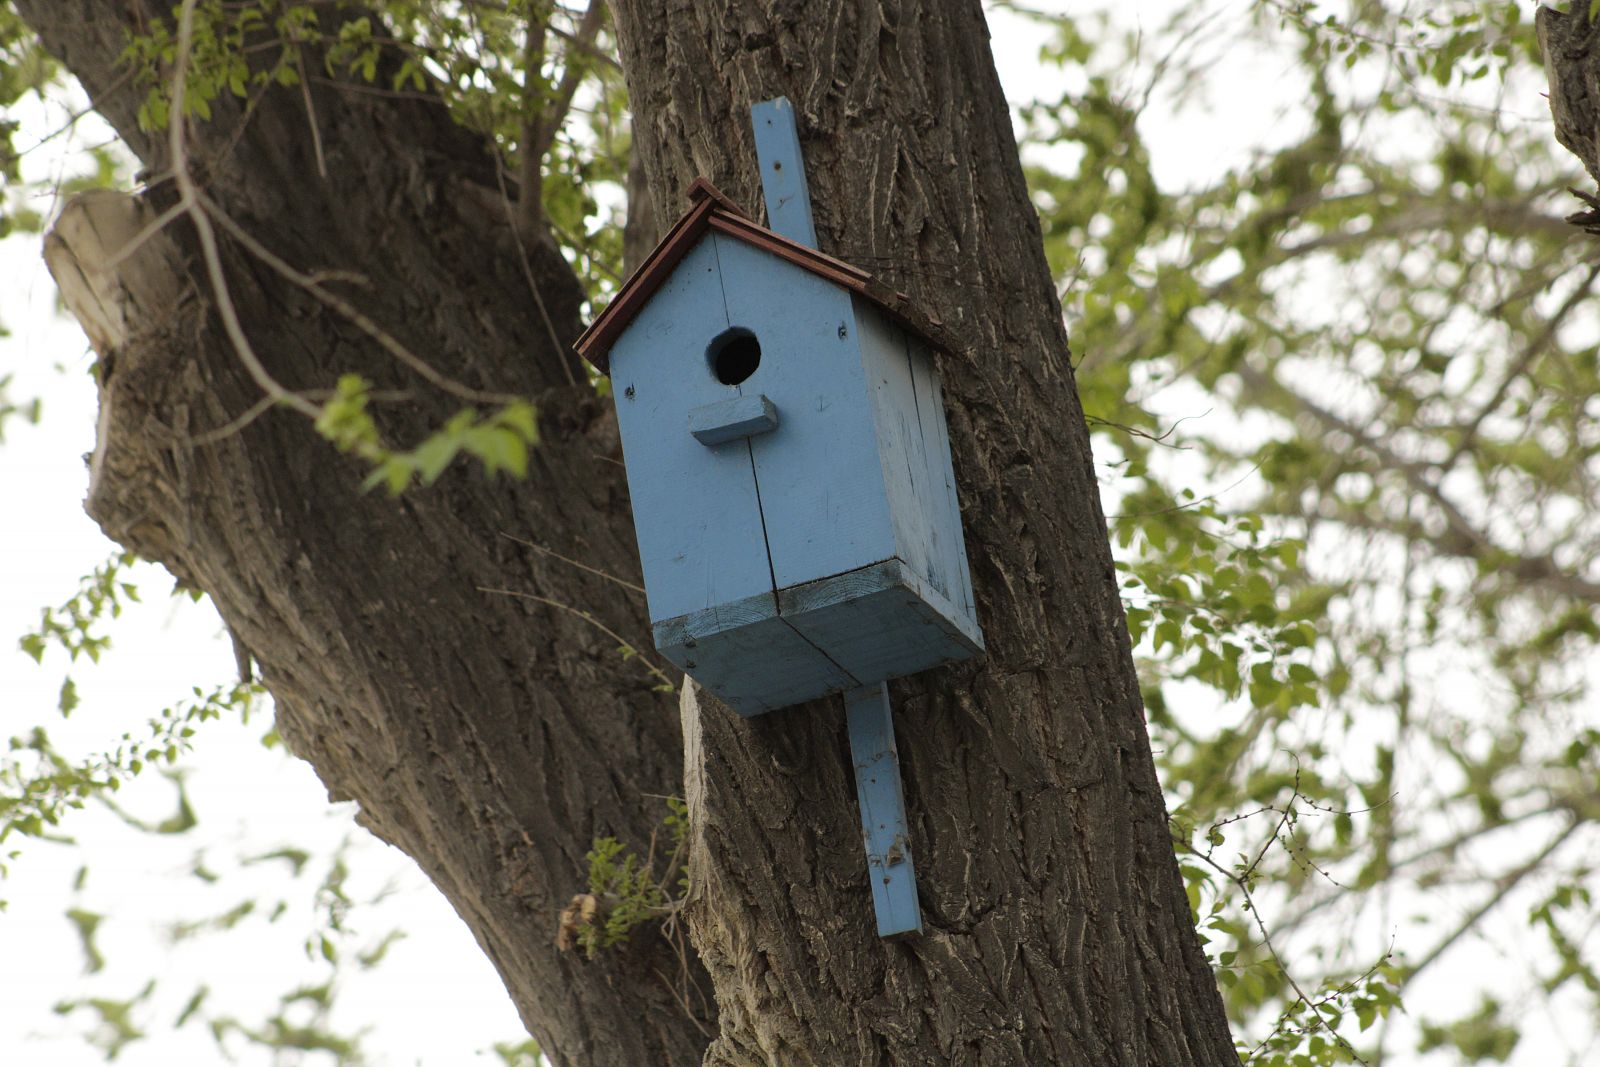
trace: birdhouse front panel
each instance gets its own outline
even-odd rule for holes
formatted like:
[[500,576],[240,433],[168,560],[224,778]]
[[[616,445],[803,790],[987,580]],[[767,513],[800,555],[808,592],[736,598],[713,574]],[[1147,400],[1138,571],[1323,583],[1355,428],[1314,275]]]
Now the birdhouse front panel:
[[730,390],[708,371],[702,355],[709,341],[728,329],[727,314],[715,292],[721,287],[714,248],[708,241],[691,252],[612,350],[613,368],[628,373],[613,378],[613,392],[624,445],[630,492],[652,621],[675,617],[773,592],[760,508],[747,446],[707,447],[689,433],[688,414],[730,396]]
[[765,251],[718,233],[711,235],[723,274],[729,320],[736,324],[760,324],[761,364],[739,390],[768,396],[780,410],[777,430],[749,438],[776,588],[780,589],[844,573],[895,555],[894,523],[879,461],[874,422],[851,296],[827,281]]
[[680,223],[624,291],[591,330],[606,342],[597,363],[611,374],[654,635],[661,652],[739,712],[754,714],[968,657],[983,647],[975,620],[937,380],[928,344],[845,283],[867,276],[726,212],[714,219],[704,202]]

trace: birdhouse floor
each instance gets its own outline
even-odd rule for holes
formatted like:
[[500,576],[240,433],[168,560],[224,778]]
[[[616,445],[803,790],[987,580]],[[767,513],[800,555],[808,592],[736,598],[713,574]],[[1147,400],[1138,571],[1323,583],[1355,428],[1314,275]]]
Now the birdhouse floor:
[[946,599],[897,558],[859,569],[660,622],[654,626],[655,643],[664,655],[741,714],[753,715],[960,660],[982,651],[982,636]]

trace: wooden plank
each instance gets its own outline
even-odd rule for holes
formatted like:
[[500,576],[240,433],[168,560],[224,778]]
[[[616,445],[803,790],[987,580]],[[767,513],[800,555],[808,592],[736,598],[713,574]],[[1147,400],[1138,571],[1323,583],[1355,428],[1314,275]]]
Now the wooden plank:
[[784,414],[777,430],[750,440],[776,586],[781,588],[852,570],[894,555],[894,542],[849,294],[797,266],[738,241],[714,232],[731,325],[752,329],[761,344],[761,365],[739,388],[768,396]]
[[943,532],[936,527],[943,514],[935,511],[924,428],[919,416],[916,384],[907,354],[904,332],[866,300],[857,296],[852,302],[856,314],[879,457],[895,539],[895,555],[943,595],[950,585],[944,562],[936,547]]
[[609,353],[614,343],[666,282],[706,228],[706,218],[725,204],[731,207],[731,203],[719,193],[714,197],[700,198],[692,209],[677,221],[658,245],[628,279],[605,310],[592,322],[574,345],[580,356],[590,360],[602,374],[609,374]]
[[983,650],[981,635],[957,608],[922,581],[900,560],[889,560],[849,573],[778,591],[778,607],[783,618],[854,677],[865,683],[905,676],[970,657]]
[[903,938],[920,934],[922,929],[909,832],[887,686],[880,683],[853,689],[845,694],[849,736],[878,935],[883,938]]
[[714,446],[776,429],[778,422],[777,410],[771,400],[760,394],[733,397],[698,407],[689,412],[688,424],[691,435],[703,445]]
[[770,229],[799,243],[813,247],[817,244],[809,196],[793,106],[787,98],[781,97],[755,104],[751,109],[754,135]]
[[704,447],[685,430],[690,410],[739,395],[737,389],[717,382],[704,358],[706,344],[729,327],[713,248],[708,240],[686,255],[647,306],[640,311],[612,348],[613,387],[651,619],[661,621],[773,590],[750,454],[743,446]]
[[925,458],[928,464],[928,477],[924,484],[933,490],[928,496],[930,522],[937,535],[932,549],[943,562],[939,565],[948,578],[942,591],[962,614],[967,628],[977,636],[980,649],[982,641],[976,614],[960,509],[941,387],[932,350],[923,340],[912,334],[905,334],[904,339],[916,387],[917,407],[926,445]]
[[662,242],[621,288],[611,303],[576,342],[574,348],[603,373],[609,373],[609,349],[687,253],[696,246],[709,228],[724,233],[776,255],[871,301],[893,319],[938,348],[954,353],[956,348],[937,317],[914,306],[906,294],[889,289],[866,272],[808,246],[755,224],[703,178],[697,178],[689,193],[696,205],[676,222]]
[[705,220],[705,226],[772,253],[842,287],[871,296],[871,290],[881,294],[887,292],[886,287],[874,286],[869,273],[811,247],[760,226],[742,215],[714,212]]
[[654,637],[659,651],[740,714],[750,716],[835,693],[859,684],[779,617],[770,593],[655,624]]
[[779,613],[775,594],[769,591],[736,600],[712,605],[700,610],[653,623],[653,631],[657,647],[681,645],[691,649],[699,642],[721,633],[733,631],[777,617]]

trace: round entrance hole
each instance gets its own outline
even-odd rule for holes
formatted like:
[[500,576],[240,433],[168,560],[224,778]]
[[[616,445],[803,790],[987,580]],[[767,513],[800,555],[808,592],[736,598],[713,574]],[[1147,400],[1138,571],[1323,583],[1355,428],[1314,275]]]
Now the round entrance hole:
[[728,385],[737,385],[748,379],[760,365],[761,349],[756,336],[748,329],[736,327],[724,332],[714,339],[707,348],[707,359],[712,372],[719,382]]

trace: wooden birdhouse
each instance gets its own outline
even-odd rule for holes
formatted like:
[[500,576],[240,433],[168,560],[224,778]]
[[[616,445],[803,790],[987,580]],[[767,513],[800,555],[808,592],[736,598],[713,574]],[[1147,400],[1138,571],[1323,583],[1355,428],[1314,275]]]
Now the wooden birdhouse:
[[981,650],[934,353],[940,326],[862,271],[754,222],[702,178],[689,190],[692,205],[576,345],[581,354],[611,377],[656,647],[736,711],[749,716],[970,657]]
[[578,342],[578,351],[611,377],[656,647],[732,708],[749,716],[838,692],[843,695],[878,935],[897,939],[921,932],[920,909],[887,680],[981,653],[934,350],[944,348],[940,325],[865,272],[817,251],[793,106],[781,97],[754,105],[752,119],[770,229],[758,225],[702,178],[690,187],[691,206]]

